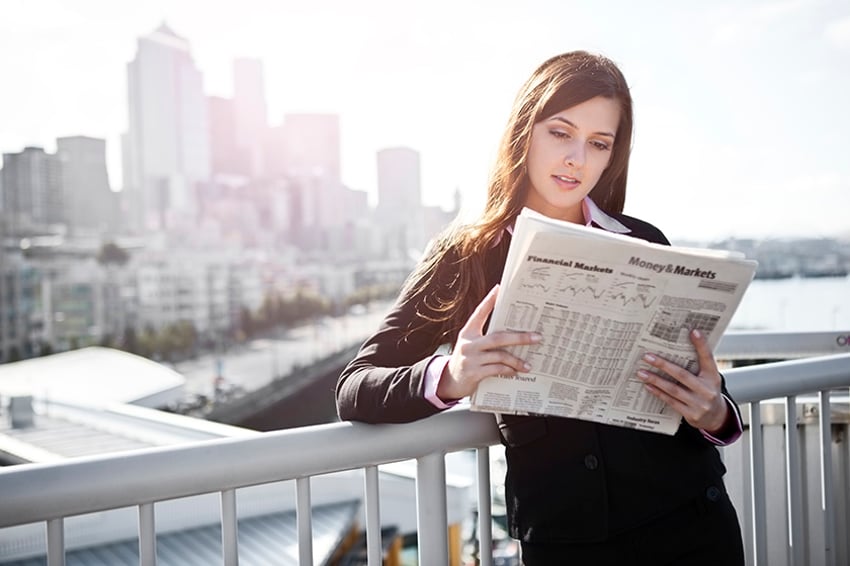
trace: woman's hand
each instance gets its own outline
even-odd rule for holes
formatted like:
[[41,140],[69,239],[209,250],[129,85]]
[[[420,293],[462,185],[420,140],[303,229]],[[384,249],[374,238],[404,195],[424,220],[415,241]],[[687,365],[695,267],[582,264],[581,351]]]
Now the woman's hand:
[[713,355],[706,342],[704,335],[696,329],[690,332],[690,338],[697,352],[700,370],[698,376],[677,365],[652,354],[647,354],[643,357],[645,362],[672,377],[676,381],[671,381],[651,372],[642,370],[637,372],[637,377],[644,382],[651,393],[669,405],[685,418],[689,424],[710,434],[723,430],[729,416],[730,409],[721,391],[722,380]]
[[437,390],[437,396],[444,401],[459,399],[472,394],[484,378],[501,375],[510,376],[530,370],[530,366],[523,360],[508,352],[505,348],[512,346],[532,344],[540,341],[542,336],[533,332],[524,332],[502,331],[484,335],[484,326],[495,305],[499,287],[497,284],[475,309],[459,334],[448,363],[443,370]]

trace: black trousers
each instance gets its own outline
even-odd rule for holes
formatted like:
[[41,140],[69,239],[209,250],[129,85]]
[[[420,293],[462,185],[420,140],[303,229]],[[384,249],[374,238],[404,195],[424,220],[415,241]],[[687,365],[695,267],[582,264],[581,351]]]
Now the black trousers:
[[744,566],[745,560],[741,530],[735,510],[726,494],[718,490],[697,499],[678,509],[647,524],[611,537],[603,542],[570,544],[552,543],[537,544],[531,543],[522,543],[523,566],[609,566],[636,565],[659,566]]

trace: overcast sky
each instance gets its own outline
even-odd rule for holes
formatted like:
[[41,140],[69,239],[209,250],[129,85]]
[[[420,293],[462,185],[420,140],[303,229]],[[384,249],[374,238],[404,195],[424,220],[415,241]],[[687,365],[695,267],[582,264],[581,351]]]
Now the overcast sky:
[[653,222],[675,240],[757,236],[850,235],[850,6],[848,0],[723,0],[708,2],[605,0],[435,0],[229,1],[151,0],[136,2],[108,0],[4,0],[0,8],[0,152],[17,152],[29,144],[54,151],[56,136],[85,135],[106,138],[112,184],[120,189],[120,135],[127,125],[126,64],[135,57],[136,40],[165,22],[190,43],[208,95],[231,96],[233,58],[247,56],[264,60],[270,123],[276,126],[287,112],[331,112],[341,114],[343,182],[375,195],[375,151],[403,144],[421,152],[424,202],[449,207],[454,189],[461,189],[467,214],[479,211],[496,145],[516,91],[533,69],[550,55],[579,48],[604,53],[620,65],[633,90],[636,126],[626,212]]

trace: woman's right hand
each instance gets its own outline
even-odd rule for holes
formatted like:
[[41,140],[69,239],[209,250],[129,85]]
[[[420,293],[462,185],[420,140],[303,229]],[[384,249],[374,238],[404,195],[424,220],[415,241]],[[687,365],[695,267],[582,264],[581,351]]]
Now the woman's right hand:
[[525,361],[510,353],[505,348],[513,346],[538,343],[542,338],[540,334],[533,332],[500,331],[485,335],[484,326],[494,307],[500,286],[496,285],[475,309],[459,334],[448,363],[443,370],[437,390],[437,396],[444,401],[454,400],[471,395],[483,379],[499,375],[512,376],[532,369]]

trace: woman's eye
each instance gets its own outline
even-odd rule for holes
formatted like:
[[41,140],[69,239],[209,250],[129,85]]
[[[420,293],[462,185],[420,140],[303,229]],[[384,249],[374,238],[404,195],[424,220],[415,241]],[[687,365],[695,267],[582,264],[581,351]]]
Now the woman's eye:
[[565,132],[557,130],[550,130],[550,134],[559,139],[565,139],[569,138],[569,134]]
[[608,151],[610,148],[609,144],[608,144],[604,142],[597,141],[593,141],[592,144],[593,145],[598,149],[604,151]]

